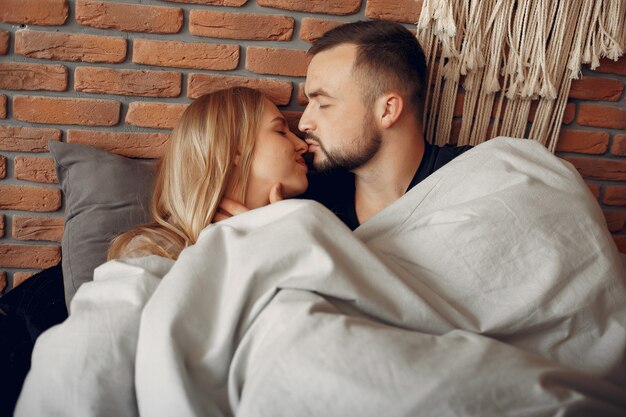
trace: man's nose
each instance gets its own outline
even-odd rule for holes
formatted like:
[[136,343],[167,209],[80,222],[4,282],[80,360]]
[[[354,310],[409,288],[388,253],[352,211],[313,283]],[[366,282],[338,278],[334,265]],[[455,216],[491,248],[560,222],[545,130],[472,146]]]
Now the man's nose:
[[301,132],[305,133],[310,130],[312,130],[312,121],[310,117],[310,104],[306,106],[304,111],[300,119],[298,124],[298,128]]

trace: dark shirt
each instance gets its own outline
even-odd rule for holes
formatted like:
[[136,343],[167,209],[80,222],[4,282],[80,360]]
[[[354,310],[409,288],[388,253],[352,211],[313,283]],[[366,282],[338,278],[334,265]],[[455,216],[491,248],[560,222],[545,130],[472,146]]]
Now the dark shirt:
[[[319,202],[335,213],[352,231],[360,225],[355,208],[355,183],[354,174],[343,170],[337,170],[327,174],[313,173],[309,175],[309,188],[300,198],[312,199]],[[456,147],[452,145],[445,145],[441,147],[427,143],[423,157],[405,193],[409,190],[456,157],[471,148],[471,146]]]
[[2,373],[0,380],[0,417],[12,416],[21,389],[31,364],[31,356],[35,342],[39,335],[49,328],[65,320],[68,315],[65,303],[61,263],[57,265],[44,270],[31,277],[17,287],[0,297],[0,369]]

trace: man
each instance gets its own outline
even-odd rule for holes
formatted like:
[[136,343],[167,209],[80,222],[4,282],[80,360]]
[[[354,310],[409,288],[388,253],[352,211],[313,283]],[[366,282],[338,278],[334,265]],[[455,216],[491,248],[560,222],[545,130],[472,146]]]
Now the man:
[[[423,51],[414,35],[401,24],[384,21],[361,21],[343,25],[327,32],[313,44],[308,53],[312,58],[308,68],[304,90],[309,102],[299,122],[299,128],[305,135],[314,166],[318,172],[309,176],[309,189],[298,198],[313,199],[323,204],[332,211],[352,230],[398,199],[417,184],[470,147],[436,146],[428,144],[422,131],[421,116],[423,112],[427,69]],[[247,211],[246,207],[228,199],[223,199],[219,210],[227,216]],[[270,203],[281,199],[280,188],[275,188]]]
[[309,189],[302,197],[317,200],[333,211],[353,230],[406,193],[411,188],[469,147],[438,147],[427,144],[420,124],[423,111],[427,68],[424,53],[414,35],[400,24],[383,21],[363,21],[343,25],[328,32],[314,42],[308,53],[313,56],[308,68],[305,91],[309,101],[299,124],[313,157],[312,163],[320,174],[311,176]]

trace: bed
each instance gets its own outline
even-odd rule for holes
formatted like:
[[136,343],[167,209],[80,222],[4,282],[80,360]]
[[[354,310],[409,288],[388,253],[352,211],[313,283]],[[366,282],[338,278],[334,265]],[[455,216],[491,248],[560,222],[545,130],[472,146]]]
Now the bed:
[[[78,276],[72,244],[87,250],[71,227],[103,227],[91,236],[106,237],[145,217],[153,165],[66,144],[52,146],[69,212],[63,244],[63,279],[71,314],[67,320],[40,336],[35,347],[32,366],[16,409],[16,415],[190,415],[344,416],[473,415],[624,415],[626,411],[626,273],[597,203],[574,168],[532,141],[500,138],[482,144],[452,161],[352,233],[327,210],[313,201],[287,200],[207,227],[196,244],[184,251],[176,262],[153,256],[105,263],[91,275]],[[75,181],[91,179],[79,167],[95,172],[98,163],[108,164],[114,178],[130,171],[141,187],[86,208],[88,190],[103,199],[102,189],[86,186],[77,191]],[[135,205],[131,211],[108,218],[111,212]]]

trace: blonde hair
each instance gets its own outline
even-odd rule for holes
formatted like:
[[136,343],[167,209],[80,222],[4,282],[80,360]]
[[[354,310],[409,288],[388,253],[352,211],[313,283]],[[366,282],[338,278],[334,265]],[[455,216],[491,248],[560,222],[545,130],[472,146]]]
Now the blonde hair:
[[152,222],[123,233],[112,241],[107,256],[109,260],[121,257],[131,241],[138,236],[142,237],[140,250],[173,259],[186,247],[195,243],[201,231],[211,223],[230,180],[234,181],[235,199],[244,204],[255,142],[264,108],[264,96],[259,92],[245,87],[238,87],[207,94],[197,99],[186,109],[171,134],[156,174],[151,210]]

